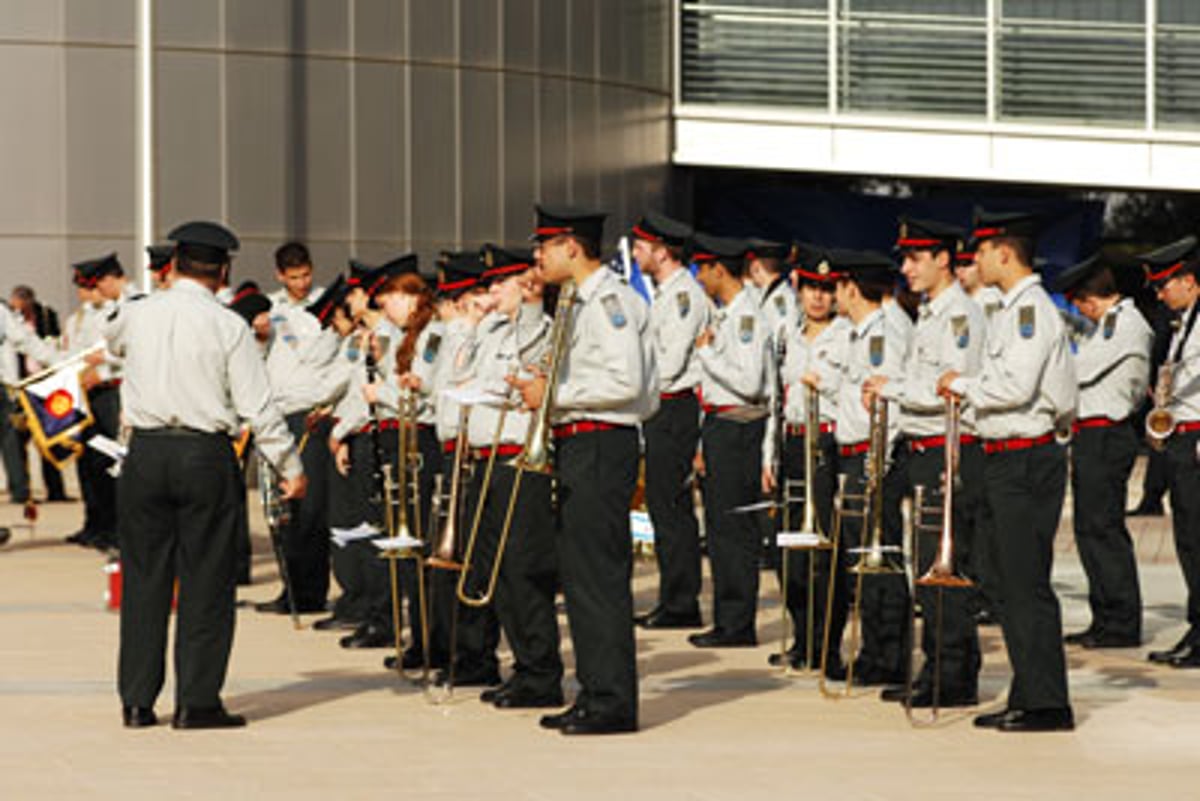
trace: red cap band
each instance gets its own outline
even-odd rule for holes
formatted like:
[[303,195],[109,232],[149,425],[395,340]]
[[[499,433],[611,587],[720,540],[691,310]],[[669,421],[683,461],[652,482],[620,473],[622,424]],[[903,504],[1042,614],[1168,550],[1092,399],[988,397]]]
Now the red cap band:
[[632,229],[633,235],[637,238],[656,243],[662,243],[663,241],[662,237],[653,234],[647,231],[639,225],[634,225]]
[[1181,261],[1157,273],[1152,273],[1148,267],[1146,269],[1147,277],[1147,281],[1152,282],[1162,281],[1171,277],[1183,267],[1185,262]]
[[531,269],[532,265],[528,263],[513,263],[515,264],[506,265],[489,269],[484,272],[483,278],[490,278],[520,272]]

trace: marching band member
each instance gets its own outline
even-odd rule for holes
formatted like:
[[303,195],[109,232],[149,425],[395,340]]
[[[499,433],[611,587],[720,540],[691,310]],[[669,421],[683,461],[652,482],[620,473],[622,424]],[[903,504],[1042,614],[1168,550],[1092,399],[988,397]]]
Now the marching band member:
[[[581,692],[565,712],[543,717],[540,724],[567,735],[598,734],[635,731],[638,724],[637,674],[631,589],[632,547],[629,525],[629,508],[638,478],[638,425],[657,410],[659,385],[645,302],[600,261],[604,213],[539,206],[536,232],[538,261],[547,282],[561,286],[574,282],[575,300],[560,304],[560,312],[570,314],[553,403],[560,520],[557,533],[564,591]],[[546,398],[547,377],[510,378],[529,410],[538,409]]]
[[1124,520],[1128,480],[1139,447],[1131,418],[1145,397],[1149,378],[1149,360],[1154,333],[1131,299],[1121,297],[1113,272],[1097,255],[1062,272],[1053,284],[1094,327],[1080,340],[1074,360],[1079,384],[1079,405],[1070,455],[1075,542],[1089,583],[1088,601],[1093,619],[1085,630],[1067,635],[1064,641],[1088,648],[1131,648],[1141,644],[1142,607],[1134,545]]
[[700,627],[701,554],[698,522],[691,492],[693,463],[700,437],[700,408],[696,393],[700,371],[695,342],[709,320],[709,304],[701,288],[684,264],[685,249],[692,234],[691,227],[650,211],[633,227],[633,254],[641,270],[653,279],[654,287],[650,313],[650,328],[659,375],[660,409],[644,424],[646,503],[654,530],[656,560],[659,568],[659,590],[655,608],[636,619],[645,629]]
[[707,545],[713,581],[713,627],[688,637],[695,647],[739,647],[757,645],[755,625],[762,533],[755,516],[733,511],[759,499],[759,457],[765,425],[763,415],[741,418],[733,416],[764,405],[768,396],[772,347],[771,333],[760,311],[754,293],[744,286],[745,246],[743,241],[695,234],[692,258],[699,266],[698,279],[706,294],[716,304],[711,323],[696,339],[696,351],[700,366],[700,400],[704,416],[701,435],[704,468],[703,489]]
[[1038,220],[1030,214],[978,212],[972,237],[983,282],[1003,291],[1003,299],[989,326],[980,374],[968,377],[950,369],[939,380],[939,392],[957,395],[974,412],[977,429],[983,439],[985,494],[992,520],[992,548],[1001,604],[1000,619],[1013,676],[1005,710],[975,717],[975,726],[1006,731],[1052,731],[1073,729],[1073,714],[1069,704],[1060,607],[1051,583],[1053,541],[1061,513],[1066,476],[1064,447],[1056,441],[1055,432],[1074,415],[1078,388],[1063,320],[1031,267]]

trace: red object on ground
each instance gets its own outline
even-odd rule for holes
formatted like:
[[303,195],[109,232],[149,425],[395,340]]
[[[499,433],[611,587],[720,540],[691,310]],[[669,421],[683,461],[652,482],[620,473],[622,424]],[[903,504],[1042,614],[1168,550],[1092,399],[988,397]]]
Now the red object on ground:
[[[121,561],[114,559],[107,562],[104,567],[104,571],[108,578],[107,587],[104,594],[106,608],[113,611],[119,611],[121,604],[123,579],[122,581]],[[178,582],[176,581],[174,587],[171,608],[177,610],[178,596]]]

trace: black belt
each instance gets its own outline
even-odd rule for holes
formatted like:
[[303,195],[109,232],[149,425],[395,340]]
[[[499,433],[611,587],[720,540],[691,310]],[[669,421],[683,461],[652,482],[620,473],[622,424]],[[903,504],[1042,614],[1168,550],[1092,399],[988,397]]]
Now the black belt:
[[146,428],[135,428],[132,433],[136,436],[149,437],[167,437],[204,438],[218,438],[227,441],[231,438],[226,432],[209,432],[198,429],[180,426],[168,426],[170,427]]

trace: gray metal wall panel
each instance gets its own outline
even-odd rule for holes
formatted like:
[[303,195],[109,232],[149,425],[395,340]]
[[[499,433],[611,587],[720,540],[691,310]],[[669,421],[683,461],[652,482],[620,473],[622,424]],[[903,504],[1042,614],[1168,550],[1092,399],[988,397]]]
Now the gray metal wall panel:
[[570,61],[569,70],[572,75],[591,78],[596,75],[596,39],[598,32],[598,17],[600,0],[570,0]]
[[624,148],[621,134],[625,124],[622,116],[626,111],[622,106],[623,97],[620,90],[611,86],[601,86],[599,90],[600,128],[601,134],[600,171],[601,203],[610,213],[620,213],[622,209],[622,199],[624,192],[624,181],[626,172]]
[[44,0],[0,0],[0,37],[6,38],[44,40],[52,41],[60,39],[63,32],[63,9],[61,3]]
[[220,7],[218,3],[198,3],[193,0],[157,0],[156,9],[156,33],[158,45],[177,46],[218,47],[223,35],[220,28]]
[[462,174],[459,191],[462,216],[462,242],[468,246],[501,238],[501,222],[499,216],[500,181],[499,122],[500,113],[499,100],[500,77],[497,73],[467,71],[462,72],[462,139],[461,152]]
[[599,62],[600,68],[599,76],[603,79],[613,81],[621,79],[623,51],[629,46],[628,33],[623,26],[622,12],[625,0],[604,0],[603,12],[599,14],[598,35],[597,39],[600,50]]
[[303,142],[297,142],[295,148],[296,161],[292,165],[295,208],[299,213],[291,231],[317,237],[345,236],[350,229],[349,179],[350,173],[349,150],[349,66],[345,61],[293,60],[293,69],[304,63],[304,91],[297,101],[304,104],[295,116],[300,125],[289,133],[293,136],[303,130]]
[[525,241],[532,230],[532,206],[538,196],[536,187],[537,133],[535,115],[535,84],[532,78],[522,75],[509,74],[504,77],[504,107],[503,112],[504,136],[504,236],[509,245]]
[[62,0],[64,17],[64,34],[66,39],[112,43],[131,43],[134,37],[136,7],[134,2],[114,2],[110,0]]
[[461,50],[460,59],[462,63],[473,65],[496,66],[499,61],[499,33],[501,4],[494,0],[460,0],[460,38]]
[[409,21],[412,33],[410,45],[411,49],[411,57],[416,60],[452,61],[455,57],[455,8],[456,0],[437,0],[433,2],[417,0],[409,5]]
[[142,265],[142,255],[134,253],[135,245],[132,236],[124,237],[91,237],[83,236],[67,240],[65,252],[67,265],[83,260],[94,258],[115,252],[127,272],[132,275],[136,275],[135,269]]
[[287,132],[291,122],[288,107],[288,60],[269,56],[230,55],[228,59],[227,116],[229,217],[233,225],[246,233],[280,234],[285,228],[292,176],[290,172]]
[[503,0],[504,52],[504,64],[510,68],[535,69],[537,64],[537,43],[536,32],[538,21],[536,9],[539,0]]
[[399,241],[404,238],[405,203],[404,182],[404,158],[406,131],[403,124],[404,85],[402,68],[392,64],[359,64],[356,73],[356,105],[355,126],[357,153],[357,234],[360,239]]
[[0,240],[0,264],[4,265],[3,282],[0,286],[0,297],[7,299],[12,288],[21,283],[32,287],[39,299],[46,302],[60,312],[60,316],[76,304],[76,294],[71,283],[71,273],[64,238],[5,237]]
[[157,195],[158,224],[163,235],[179,221],[198,218],[214,219],[221,215],[221,117],[213,111],[220,106],[220,57],[205,53],[160,52],[157,57],[157,121],[159,164],[158,186],[173,188]]
[[412,144],[414,155],[412,167],[412,195],[413,247],[421,256],[423,262],[430,263],[435,251],[456,245],[457,190],[455,146],[456,121],[453,100],[455,71],[434,67],[412,67]]
[[405,29],[407,17],[407,0],[355,0],[354,9],[356,19],[355,36],[355,50],[358,55],[372,57],[401,57],[405,55]]
[[132,50],[81,48],[66,49],[66,116],[67,223],[74,231],[106,235],[130,234],[133,229],[135,190],[134,163],[134,106],[133,99],[134,67]]
[[540,172],[540,196],[550,202],[566,202],[570,200],[568,177],[570,166],[569,137],[566,81],[556,79],[542,78],[539,83],[540,113],[539,126],[541,139],[539,156]]
[[542,0],[539,9],[538,24],[539,70],[562,75],[567,69],[567,44],[568,40],[567,19],[567,0]]
[[227,46],[234,49],[260,49],[283,50],[290,49],[292,42],[292,0],[225,0],[226,10]]
[[350,17],[349,0],[294,0],[293,18],[298,29],[295,40],[302,38],[305,43],[304,51],[311,53],[323,53],[344,55],[349,53],[349,33]]
[[12,233],[60,235],[65,229],[63,190],[65,138],[65,122],[63,118],[63,51],[56,47],[0,46],[0,97],[5,98],[4,114],[10,119],[0,135],[0,171],[6,191],[0,192],[0,232]]
[[591,82],[573,81],[567,84],[570,102],[569,133],[571,152],[571,194],[574,204],[593,206],[599,204],[600,192],[599,176],[601,169],[600,151],[601,137],[597,115],[598,107],[597,85]]

